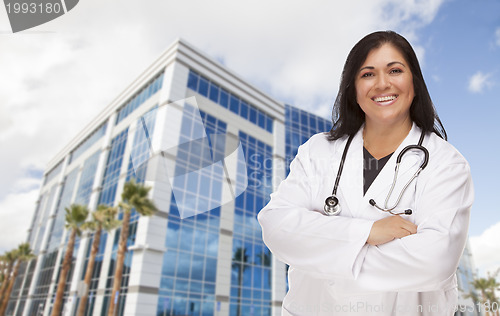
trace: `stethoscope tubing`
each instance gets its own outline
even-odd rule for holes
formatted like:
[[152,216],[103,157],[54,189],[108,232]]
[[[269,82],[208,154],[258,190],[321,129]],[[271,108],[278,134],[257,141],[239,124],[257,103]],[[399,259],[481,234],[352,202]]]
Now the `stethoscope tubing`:
[[[399,203],[407,188],[427,165],[429,160],[429,151],[422,145],[425,134],[423,130],[417,145],[407,145],[399,154],[396,160],[396,164],[394,178],[384,204],[384,208],[379,207],[373,199],[370,199],[369,204],[384,212],[388,212],[393,215],[411,215],[413,210],[409,209],[402,212],[393,212]],[[392,194],[396,184],[400,165],[403,155],[410,150],[416,150],[421,150],[424,154],[424,159],[419,168],[405,185],[401,191],[395,203],[392,207],[388,207],[389,200]],[[331,195],[325,200],[324,210],[326,215],[338,215],[340,212],[340,207],[338,199],[336,195],[347,153],[350,145],[355,135],[350,135],[345,146]]]
[[354,137],[351,135],[348,139],[343,153],[337,174],[336,179],[332,193],[332,195],[336,195],[343,168],[348,150],[349,147]]

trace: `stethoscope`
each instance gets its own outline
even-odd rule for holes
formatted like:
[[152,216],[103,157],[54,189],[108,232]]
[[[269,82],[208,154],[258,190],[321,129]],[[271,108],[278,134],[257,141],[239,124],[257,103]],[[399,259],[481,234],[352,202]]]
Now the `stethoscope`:
[[[397,206],[407,188],[427,165],[429,160],[429,151],[422,145],[425,134],[424,130],[422,131],[418,144],[406,146],[399,154],[396,160],[395,175],[390,189],[385,201],[384,208],[378,206],[376,202],[372,199],[370,199],[369,204],[382,211],[395,215],[411,215],[413,210],[409,209],[402,212],[392,212]],[[396,183],[400,165],[403,155],[411,149],[421,150],[424,154],[424,158],[419,168],[402,189],[396,202],[392,207],[388,207],[388,203]],[[355,135],[351,135],[348,139],[341,159],[334,186],[332,194],[325,201],[324,211],[326,215],[332,216],[339,214],[341,210],[337,196],[337,190],[342,172],[348,149]]]

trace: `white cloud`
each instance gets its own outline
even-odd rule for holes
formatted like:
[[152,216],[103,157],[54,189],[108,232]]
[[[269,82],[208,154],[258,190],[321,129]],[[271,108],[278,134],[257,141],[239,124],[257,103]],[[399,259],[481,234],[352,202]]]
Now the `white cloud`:
[[498,242],[500,239],[500,221],[484,231],[480,236],[474,236],[469,238],[473,256],[473,260],[477,269],[479,270],[482,277],[486,276],[486,272],[493,272],[500,268],[500,245]]
[[7,209],[23,210],[24,223],[28,222],[37,197],[32,189],[22,192],[15,188],[28,169],[42,171],[53,156],[179,36],[208,54],[224,61],[226,66],[276,98],[328,117],[336,94],[342,67],[349,50],[362,36],[376,30],[393,29],[407,37],[414,45],[420,57],[424,56],[424,49],[419,45],[418,30],[432,21],[444,0],[389,0],[365,1],[361,7],[358,2],[310,1],[305,6],[303,1],[254,1],[243,4],[231,0],[157,1],[140,1],[124,0],[118,5],[112,1],[79,1],[75,8],[63,16],[29,31],[16,34],[8,34],[9,26],[4,11],[0,12],[0,70],[0,141],[2,148],[0,159],[0,232],[15,226],[18,218],[10,220]]
[[493,82],[491,82],[491,74],[484,74],[480,71],[478,71],[469,79],[469,83],[468,87],[469,91],[473,92],[474,93],[482,93],[485,88],[489,88],[493,86]]
[[11,250],[21,243],[26,242],[27,234],[35,207],[34,201],[36,201],[38,196],[39,191],[38,187],[40,181],[28,180],[28,181],[32,182],[28,191],[17,193],[13,193],[6,196],[0,203],[0,212],[2,220],[2,223],[0,227],[2,238],[0,238],[0,253]]
[[496,30],[495,34],[496,38],[496,45],[500,46],[500,28],[499,26]]

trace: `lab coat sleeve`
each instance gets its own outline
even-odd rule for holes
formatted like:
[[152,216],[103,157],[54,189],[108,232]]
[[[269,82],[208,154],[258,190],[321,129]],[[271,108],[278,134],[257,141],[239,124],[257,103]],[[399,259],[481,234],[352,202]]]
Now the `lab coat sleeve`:
[[469,166],[466,162],[453,163],[449,164],[445,161],[441,161],[438,168],[426,176],[422,176],[417,186],[416,199],[416,211],[421,214],[416,223],[418,227],[417,234],[412,235],[377,246],[365,245],[368,249],[363,260],[361,271],[356,281],[344,285],[346,289],[350,287],[357,292],[366,290],[381,291],[417,291],[422,292],[442,289],[450,284],[451,278],[455,278],[455,273],[466,242],[471,207],[474,195],[472,181]]
[[278,190],[271,195],[271,200],[259,214],[258,219],[263,231],[263,238],[265,243],[275,256],[282,261],[313,276],[322,277],[354,279],[359,271],[361,262],[356,260],[358,256],[362,258],[367,250],[364,246],[370,232],[373,221],[339,216],[325,216],[320,211],[312,209],[312,188],[317,186],[321,175],[312,170],[309,149],[311,140],[300,147],[297,155],[290,165],[290,172],[288,176],[279,186]]

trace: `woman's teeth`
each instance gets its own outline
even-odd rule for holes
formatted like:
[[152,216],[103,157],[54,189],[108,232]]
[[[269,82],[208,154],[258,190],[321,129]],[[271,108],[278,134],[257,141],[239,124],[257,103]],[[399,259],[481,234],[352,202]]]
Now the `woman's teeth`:
[[391,101],[397,98],[397,95],[395,95],[391,96],[377,97],[373,99],[376,102],[384,102]]

